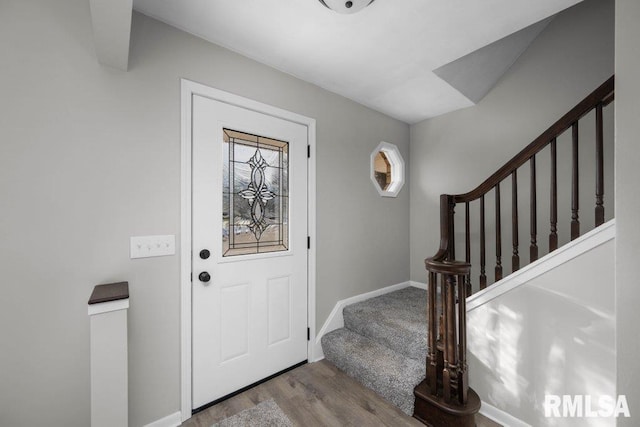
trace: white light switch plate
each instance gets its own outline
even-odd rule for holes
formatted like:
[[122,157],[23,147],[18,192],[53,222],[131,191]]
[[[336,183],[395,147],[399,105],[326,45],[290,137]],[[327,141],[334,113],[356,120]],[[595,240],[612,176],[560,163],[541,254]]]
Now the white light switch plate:
[[138,236],[130,238],[130,259],[174,255],[175,253],[175,235],[157,235],[153,236]]

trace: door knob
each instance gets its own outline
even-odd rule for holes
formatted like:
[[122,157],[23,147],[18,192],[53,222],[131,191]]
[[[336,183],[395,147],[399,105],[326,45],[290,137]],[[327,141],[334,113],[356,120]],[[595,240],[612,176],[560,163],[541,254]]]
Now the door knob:
[[198,277],[201,282],[209,282],[211,278],[209,273],[207,272],[201,272]]

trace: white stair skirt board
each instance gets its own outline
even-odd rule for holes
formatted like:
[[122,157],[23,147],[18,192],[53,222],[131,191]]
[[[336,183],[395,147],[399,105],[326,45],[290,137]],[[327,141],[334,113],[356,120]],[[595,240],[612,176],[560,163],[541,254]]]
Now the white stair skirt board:
[[313,354],[313,362],[324,359],[324,354],[322,349],[321,340],[324,335],[330,332],[344,327],[343,309],[346,306],[372,298],[411,286],[417,287],[426,290],[426,285],[418,282],[411,281],[408,281],[389,286],[342,300],[338,301],[330,314],[315,338]]
[[483,401],[481,403],[481,407],[479,411],[482,415],[496,422],[501,425],[511,427],[531,427],[531,425]]
[[176,427],[182,424],[181,417],[181,413],[178,411],[167,416],[146,425],[143,427]]
[[503,279],[474,294],[466,299],[467,312],[471,311],[504,294],[553,269],[606,242],[615,238],[616,229],[614,218],[599,227],[562,246],[534,262],[507,276]]

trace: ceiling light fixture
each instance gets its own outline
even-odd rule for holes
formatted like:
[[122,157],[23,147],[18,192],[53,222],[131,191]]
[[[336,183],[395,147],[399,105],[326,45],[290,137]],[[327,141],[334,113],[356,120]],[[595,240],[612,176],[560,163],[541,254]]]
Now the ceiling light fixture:
[[350,14],[355,13],[363,9],[375,1],[373,0],[354,0],[350,1],[340,0],[318,0],[328,8],[336,12],[344,14]]

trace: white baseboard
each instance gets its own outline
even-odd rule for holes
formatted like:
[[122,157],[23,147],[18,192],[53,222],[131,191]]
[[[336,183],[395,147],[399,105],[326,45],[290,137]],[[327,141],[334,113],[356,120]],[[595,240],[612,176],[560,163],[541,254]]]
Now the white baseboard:
[[522,268],[516,272],[478,292],[467,298],[466,302],[467,306],[467,312],[471,311],[504,294],[551,270],[608,241],[615,238],[616,229],[615,224],[615,218],[599,227],[560,247],[553,252],[544,256],[538,260]]
[[342,300],[338,301],[320,330],[316,336],[313,353],[314,355],[314,362],[324,359],[324,356],[321,344],[321,340],[323,335],[340,328],[344,327],[343,310],[345,306],[359,302],[388,293],[411,286],[426,289],[426,285],[418,282],[408,281],[389,286]]
[[409,282],[410,286],[411,286],[425,290],[427,290],[427,284],[425,283],[415,281],[411,281]]
[[146,425],[145,427],[176,427],[182,425],[181,414],[179,411],[160,419]]
[[499,409],[483,401],[481,404],[481,407],[479,411],[482,415],[494,421],[503,426],[508,427],[531,427],[531,425],[515,417],[510,414]]

